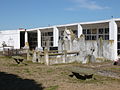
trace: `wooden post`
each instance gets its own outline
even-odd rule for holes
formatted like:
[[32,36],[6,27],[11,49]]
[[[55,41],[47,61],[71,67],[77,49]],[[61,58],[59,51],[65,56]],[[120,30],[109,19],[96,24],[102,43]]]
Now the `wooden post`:
[[67,50],[64,50],[63,52],[64,54],[63,59],[63,63],[66,63],[67,57]]
[[44,55],[46,63],[46,65],[49,65],[49,59],[48,50],[46,48],[44,51]]

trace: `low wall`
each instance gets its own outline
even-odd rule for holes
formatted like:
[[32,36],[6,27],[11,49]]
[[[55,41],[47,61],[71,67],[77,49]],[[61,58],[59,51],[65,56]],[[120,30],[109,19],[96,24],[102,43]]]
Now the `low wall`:
[[[61,47],[62,47],[61,53],[60,51],[50,52],[46,50],[40,55],[41,54],[34,56],[37,57],[32,60],[32,61],[36,63],[36,58],[39,58],[38,59],[38,62],[47,64],[48,65],[56,64],[67,63],[77,62],[86,63],[90,62],[92,63],[97,62],[97,58],[99,60],[114,60],[114,55],[113,57],[114,49],[114,41],[110,40],[104,40],[100,39],[97,41],[94,40],[90,41],[85,41],[84,38],[80,38],[75,40],[70,44],[67,42],[65,45],[67,45],[64,48],[64,43]],[[65,49],[68,45],[73,45],[68,47],[66,51]],[[39,57],[36,56],[41,56]]]
[[[77,61],[78,61],[78,56],[76,55],[67,55],[65,58],[64,55],[61,56],[53,56],[49,57],[49,63],[50,65],[55,64],[60,64],[67,63],[71,63]],[[66,60],[65,61],[65,59],[66,59]]]
[[50,52],[47,50],[43,51],[45,52],[34,51],[32,55],[32,62],[36,62],[43,63],[47,65],[58,64],[67,63],[71,63],[79,60],[79,57],[78,52],[67,52],[66,50],[59,52],[60,51],[56,52],[53,52],[55,53]]

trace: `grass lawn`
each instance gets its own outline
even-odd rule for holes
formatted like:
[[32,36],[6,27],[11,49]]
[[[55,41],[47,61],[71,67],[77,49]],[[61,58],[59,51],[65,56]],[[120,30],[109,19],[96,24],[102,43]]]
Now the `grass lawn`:
[[[100,64],[84,64],[84,65],[76,63],[68,64],[64,64],[47,66],[43,64],[35,63],[30,62],[32,61],[25,61],[23,62],[27,64],[16,64],[16,63],[13,59],[8,57],[0,56],[0,90],[120,90],[120,80],[118,79],[107,77],[102,76],[94,75],[94,78],[85,80],[81,80],[74,77],[70,77],[69,75],[71,74],[70,69],[71,67],[76,66],[81,67],[85,67],[90,68],[88,67],[95,68],[105,70],[110,70],[120,73],[120,66],[106,66],[112,62],[107,62]],[[103,65],[105,66],[102,66]]]

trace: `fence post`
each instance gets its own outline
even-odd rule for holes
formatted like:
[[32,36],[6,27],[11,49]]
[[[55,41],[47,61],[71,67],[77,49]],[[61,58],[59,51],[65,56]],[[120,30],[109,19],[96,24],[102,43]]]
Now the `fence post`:
[[5,55],[5,48],[3,46],[3,55]]
[[40,53],[42,52],[38,51],[37,57],[38,59],[39,64],[41,61]]
[[34,49],[33,54],[32,62],[36,62],[37,56],[36,51]]
[[27,60],[30,60],[30,57],[29,50],[25,50],[27,51]]
[[46,49],[45,48],[44,53],[45,61],[46,65],[49,65],[49,59],[48,50]]
[[63,63],[66,63],[67,57],[67,50],[63,50],[64,55],[63,56]]

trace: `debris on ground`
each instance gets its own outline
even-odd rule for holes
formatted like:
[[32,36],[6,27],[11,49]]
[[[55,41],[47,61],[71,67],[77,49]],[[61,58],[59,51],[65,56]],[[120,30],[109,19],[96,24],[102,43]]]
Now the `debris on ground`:
[[24,59],[23,57],[19,56],[12,56],[12,57],[18,65],[19,64],[21,63],[27,65],[26,63],[23,63]]

